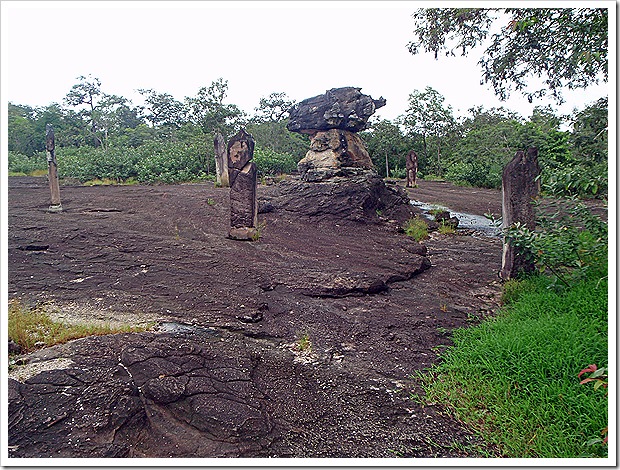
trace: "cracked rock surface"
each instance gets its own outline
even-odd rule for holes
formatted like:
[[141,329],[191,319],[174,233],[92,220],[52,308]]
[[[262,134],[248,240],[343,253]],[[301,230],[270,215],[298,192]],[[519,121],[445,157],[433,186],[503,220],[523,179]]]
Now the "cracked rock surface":
[[[153,331],[85,338],[20,356],[8,380],[9,457],[460,457],[481,455],[475,435],[434,405],[422,406],[415,374],[435,362],[441,349],[451,343],[445,332],[473,323],[497,307],[501,240],[469,233],[451,237],[434,235],[421,246],[397,230],[401,221],[412,213],[372,205],[373,200],[343,187],[332,190],[331,207],[326,201],[319,214],[302,208],[312,196],[319,202],[324,196],[291,189],[296,181],[258,188],[263,210],[258,219],[265,225],[257,242],[242,242],[228,239],[228,191],[209,184],[159,186],[61,187],[63,213],[48,214],[49,192],[45,178],[9,177],[8,294],[30,306],[46,301],[63,322],[157,323]],[[491,191],[470,195],[476,206],[500,203],[499,193]],[[440,202],[442,191],[432,194],[432,183],[422,189],[429,202]],[[459,188],[458,202],[464,203],[471,189]],[[349,203],[353,217],[341,216]],[[297,193],[304,201],[291,200]]]

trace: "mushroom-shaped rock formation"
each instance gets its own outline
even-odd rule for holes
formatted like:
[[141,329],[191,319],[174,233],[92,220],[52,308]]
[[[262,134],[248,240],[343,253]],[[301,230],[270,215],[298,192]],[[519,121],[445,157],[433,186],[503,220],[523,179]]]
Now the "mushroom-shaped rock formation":
[[355,133],[364,129],[370,117],[377,108],[384,106],[386,102],[384,98],[376,100],[369,96],[361,93],[361,88],[351,87],[329,89],[326,93],[302,101],[291,108],[289,122],[287,127],[290,131],[311,135],[310,149],[304,158],[299,162],[298,167],[303,179],[307,181],[319,181],[337,175],[346,175],[351,173],[350,169],[372,170],[374,166],[362,140]]

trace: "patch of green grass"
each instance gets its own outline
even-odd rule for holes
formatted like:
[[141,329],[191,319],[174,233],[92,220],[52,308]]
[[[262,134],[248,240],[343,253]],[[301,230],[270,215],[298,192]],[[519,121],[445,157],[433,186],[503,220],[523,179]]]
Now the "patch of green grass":
[[475,428],[486,441],[497,446],[505,457],[569,458],[587,456],[605,457],[608,449],[602,444],[587,445],[588,441],[596,438],[607,425],[607,397],[603,388],[596,390],[586,384],[580,385],[579,372],[590,364],[607,367],[607,279],[592,279],[578,283],[560,292],[548,288],[552,281],[543,275],[527,279],[512,287],[511,299],[495,319],[487,320],[475,327],[455,330],[452,338],[455,344],[442,355],[442,361],[420,376],[427,402],[441,403],[459,419]]
[[216,203],[216,201],[212,198],[208,198],[206,202],[208,206],[214,206]]
[[119,326],[84,324],[66,324],[52,320],[46,311],[44,307],[30,308],[25,307],[22,303],[16,300],[10,300],[8,310],[8,337],[20,346],[21,350],[25,353],[41,348],[63,343],[75,339],[89,336],[146,331],[150,326],[139,327],[127,325]]
[[297,341],[297,345],[299,350],[302,351],[310,350],[311,348],[311,343],[310,338],[308,333],[305,333],[301,335]]
[[453,225],[445,223],[446,222],[441,222],[438,228],[438,232],[441,234],[449,234],[447,235],[455,234],[456,230]]
[[406,235],[412,238],[417,241],[420,241],[424,239],[428,238],[428,226],[422,219],[418,218],[411,218],[404,224],[403,229]]

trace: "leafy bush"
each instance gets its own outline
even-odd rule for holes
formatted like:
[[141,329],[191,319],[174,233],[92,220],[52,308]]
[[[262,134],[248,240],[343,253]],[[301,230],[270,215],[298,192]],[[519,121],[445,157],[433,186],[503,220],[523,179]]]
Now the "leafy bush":
[[456,162],[449,167],[445,175],[446,179],[458,185],[462,185],[487,188],[501,188],[502,184],[502,167],[496,164],[490,163],[485,163],[481,161],[472,161],[470,162]]
[[205,160],[205,151],[197,145],[190,145],[170,143],[159,143],[151,142],[137,148],[138,154],[138,160],[136,164],[137,178],[142,183],[174,183],[207,179],[208,175]]
[[17,152],[8,151],[8,171],[12,173],[18,173],[27,175],[37,171],[47,170],[47,161],[45,153],[41,153],[31,157]]
[[135,179],[142,183],[175,183],[207,179],[206,150],[198,144],[187,145],[183,143],[163,142],[150,142],[135,148],[126,147],[105,149],[88,147],[62,149],[57,156],[60,176],[76,178],[83,182],[98,179],[110,179],[118,182]]
[[290,154],[277,152],[269,148],[255,148],[253,161],[256,163],[259,175],[263,176],[268,175],[274,176],[282,174],[289,174],[297,170],[297,159]]
[[592,197],[602,198],[607,197],[608,184],[607,165],[599,165],[588,168],[580,165],[575,166],[565,166],[547,169],[542,172],[542,188],[544,192],[557,197],[565,196]]
[[556,278],[566,285],[575,280],[579,280],[589,276],[604,277],[607,273],[608,243],[608,225],[593,213],[582,203],[576,203],[573,199],[574,206],[565,211],[558,210],[550,215],[539,215],[538,220],[539,230],[533,231],[520,224],[516,224],[505,231],[505,235],[508,241],[519,250],[532,253],[540,272],[550,271]]
[[[406,168],[397,166],[390,170],[390,175],[392,178],[405,179],[407,176],[407,172]],[[418,172],[418,177],[420,176]]]

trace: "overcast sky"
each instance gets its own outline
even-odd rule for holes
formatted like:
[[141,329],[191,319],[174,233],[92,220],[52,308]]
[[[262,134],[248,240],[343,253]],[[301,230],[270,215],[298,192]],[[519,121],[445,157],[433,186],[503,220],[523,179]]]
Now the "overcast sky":
[[[44,2],[2,1],[2,101],[33,106],[42,106],[61,101],[82,74],[100,78],[102,91],[131,99],[135,105],[143,103],[135,90],[145,87],[170,94],[181,101],[220,77],[228,81],[227,103],[235,104],[251,115],[261,99],[273,92],[284,92],[292,99],[298,101],[340,86],[357,86],[374,98],[385,97],[388,104],[377,112],[379,117],[393,119],[405,112],[409,93],[430,86],[440,92],[458,116],[474,106],[482,105],[486,108],[504,106],[528,117],[535,105],[546,105],[548,101],[531,103],[515,93],[508,102],[500,102],[487,85],[480,85],[479,55],[474,53],[468,58],[441,58],[437,61],[429,54],[413,56],[407,51],[407,43],[413,39],[412,11],[422,6],[455,6],[455,3],[422,3],[414,1],[279,2],[199,2]],[[567,114],[575,107],[580,109],[608,93],[605,84],[566,94],[567,103],[557,110]],[[483,2],[485,6],[508,6],[498,2]]]

